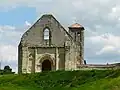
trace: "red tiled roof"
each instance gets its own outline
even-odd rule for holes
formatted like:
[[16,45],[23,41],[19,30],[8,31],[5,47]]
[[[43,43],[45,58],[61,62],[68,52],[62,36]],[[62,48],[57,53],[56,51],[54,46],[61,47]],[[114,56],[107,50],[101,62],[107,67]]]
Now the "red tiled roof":
[[68,28],[83,28],[83,26],[77,23],[73,24]]

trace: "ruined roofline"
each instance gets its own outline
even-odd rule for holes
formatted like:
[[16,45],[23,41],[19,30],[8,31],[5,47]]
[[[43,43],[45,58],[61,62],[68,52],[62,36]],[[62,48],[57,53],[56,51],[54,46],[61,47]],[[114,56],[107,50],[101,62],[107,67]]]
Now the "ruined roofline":
[[40,19],[45,16],[49,17],[47,16],[54,18],[52,19],[56,19],[54,20],[62,27],[65,32],[69,37],[69,38],[73,40],[73,38],[68,32],[59,22],[52,14],[42,14],[44,15],[40,15],[42,16],[34,22],[29,28],[25,31],[20,40],[20,43],[18,44],[20,44],[25,34],[27,34],[27,31],[28,33],[30,29],[35,26],[36,23],[40,20],[42,20]]

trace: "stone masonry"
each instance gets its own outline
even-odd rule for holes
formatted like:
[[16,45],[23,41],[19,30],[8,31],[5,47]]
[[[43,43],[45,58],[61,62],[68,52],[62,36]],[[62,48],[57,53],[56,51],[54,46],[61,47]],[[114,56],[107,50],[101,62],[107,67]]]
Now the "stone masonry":
[[48,70],[53,70],[51,71],[60,70],[75,70],[79,67],[76,66],[79,66],[83,64],[84,58],[84,27],[77,23],[74,24],[69,27],[68,26],[69,30],[68,33],[61,24],[57,21],[53,15],[45,14],[39,19],[38,19],[34,25],[24,33],[19,44],[18,49],[18,73],[31,73],[40,72]]

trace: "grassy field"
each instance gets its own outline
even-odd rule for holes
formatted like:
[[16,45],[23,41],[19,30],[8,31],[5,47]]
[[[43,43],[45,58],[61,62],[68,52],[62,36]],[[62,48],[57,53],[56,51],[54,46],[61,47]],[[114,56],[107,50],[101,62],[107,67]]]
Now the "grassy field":
[[48,72],[32,74],[12,75],[8,75],[0,76],[0,90],[120,90],[120,70],[92,70],[90,71],[64,71]]

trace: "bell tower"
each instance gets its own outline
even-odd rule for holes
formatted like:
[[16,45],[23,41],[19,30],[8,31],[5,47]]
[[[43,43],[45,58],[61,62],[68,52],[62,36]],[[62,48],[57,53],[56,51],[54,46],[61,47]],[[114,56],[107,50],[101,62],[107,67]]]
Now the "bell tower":
[[72,36],[74,41],[79,47],[79,54],[80,60],[80,64],[83,64],[84,62],[84,30],[85,30],[83,26],[77,23],[74,24],[69,27],[67,28],[69,28],[69,32],[71,36]]

